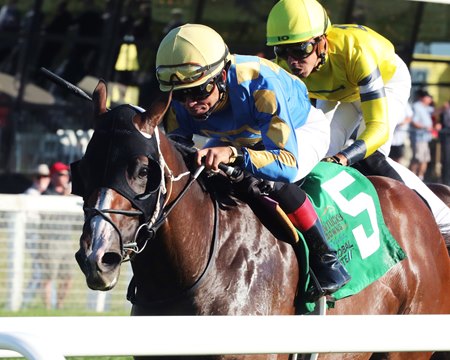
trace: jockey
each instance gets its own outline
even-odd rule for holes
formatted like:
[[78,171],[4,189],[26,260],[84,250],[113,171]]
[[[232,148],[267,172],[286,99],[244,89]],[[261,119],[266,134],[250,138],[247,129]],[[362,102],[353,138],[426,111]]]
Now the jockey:
[[321,287],[309,289],[308,301],[313,301],[324,295],[332,294],[349,281],[350,276],[338,259],[336,252],[327,242],[321,223],[308,197],[295,183],[305,177],[325,155],[329,145],[329,124],[322,112],[311,106],[305,86],[301,81],[270,61],[256,56],[232,55],[221,36],[211,28],[197,24],[186,24],[170,31],[161,42],[156,56],[156,75],[162,91],[167,92],[172,91],[172,103],[165,120],[167,135],[192,143],[193,134],[201,135],[210,139],[203,149],[197,151],[197,161],[200,166],[203,158],[207,168],[217,171],[219,163],[234,163],[239,152],[242,157],[242,168],[256,177],[275,182],[274,189],[270,193],[304,237],[310,249],[310,266]]
[[368,175],[383,175],[403,182],[409,187],[417,191],[428,203],[443,235],[450,235],[450,210],[420,179],[404,166],[388,158],[394,131],[397,124],[401,122],[410,95],[411,79],[407,66],[396,53],[392,43],[368,27],[360,25],[332,25],[324,8],[315,0],[281,0],[274,5],[267,19],[267,45],[273,46],[276,57],[275,62],[303,80],[307,87],[311,98],[316,99],[316,107],[322,110],[331,123],[331,141],[326,160],[348,166],[356,164]]

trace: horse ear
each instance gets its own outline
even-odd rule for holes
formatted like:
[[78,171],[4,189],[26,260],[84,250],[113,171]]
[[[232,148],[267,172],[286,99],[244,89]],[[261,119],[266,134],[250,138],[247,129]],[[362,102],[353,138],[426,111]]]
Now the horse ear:
[[155,127],[160,124],[162,120],[170,105],[172,97],[172,92],[165,92],[159,91],[155,99],[152,103],[149,110],[147,112],[148,116],[148,120],[153,127]]
[[101,79],[100,79],[93,93],[94,115],[95,116],[101,115],[107,111],[106,103],[107,99],[107,86],[105,81]]
[[[164,117],[164,115],[169,108],[172,96],[172,92],[162,92],[160,91],[153,102],[148,110],[142,114],[135,117],[135,123],[141,122],[140,129],[145,132],[144,127],[155,128],[160,124]],[[146,132],[148,132],[148,128]]]

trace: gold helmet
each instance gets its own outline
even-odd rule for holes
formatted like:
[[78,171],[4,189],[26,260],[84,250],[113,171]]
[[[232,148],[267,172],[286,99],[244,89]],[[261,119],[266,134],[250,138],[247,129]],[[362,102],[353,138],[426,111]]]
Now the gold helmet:
[[324,8],[315,0],[282,0],[275,4],[269,14],[267,22],[267,45],[271,46],[297,43],[306,41],[327,33],[331,26],[329,18]]
[[179,90],[198,86],[204,84],[218,75],[222,70],[226,64],[229,53],[228,48],[220,35],[214,30],[208,26],[197,24],[185,24],[185,25],[172,29],[163,39],[158,49],[156,59],[156,75],[162,91]]

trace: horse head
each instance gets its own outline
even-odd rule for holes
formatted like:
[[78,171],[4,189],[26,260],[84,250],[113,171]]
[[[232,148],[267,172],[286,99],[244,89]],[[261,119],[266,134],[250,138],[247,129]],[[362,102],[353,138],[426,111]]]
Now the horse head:
[[121,263],[134,252],[139,252],[144,245],[140,243],[149,237],[149,224],[154,225],[161,215],[161,210],[165,195],[164,172],[164,161],[161,156],[158,130],[158,126],[171,99],[161,97],[153,103],[149,112],[130,105],[121,105],[111,110],[106,107],[107,93],[106,84],[101,80],[93,92],[94,112],[94,133],[83,158],[72,165],[73,183],[73,193],[83,197],[84,203],[85,222],[80,240],[80,248],[76,254],[76,260],[86,277],[87,285],[93,290],[108,290],[114,287],[119,277]]

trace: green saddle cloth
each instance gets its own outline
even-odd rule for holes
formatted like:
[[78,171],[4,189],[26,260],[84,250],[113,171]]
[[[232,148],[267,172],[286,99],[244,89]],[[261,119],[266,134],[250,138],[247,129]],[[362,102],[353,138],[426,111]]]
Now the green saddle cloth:
[[[337,252],[338,257],[352,277],[351,281],[332,295],[337,300],[353,295],[357,293],[381,277],[400,261],[407,257],[386,226],[383,218],[377,193],[370,181],[358,171],[352,168],[329,163],[320,162],[306,178],[302,187],[309,197],[316,210],[324,228],[327,239]],[[300,262],[305,265],[301,271],[301,276],[305,287],[300,290],[300,306],[304,304],[304,312],[314,311],[314,304],[301,302],[301,298],[309,284],[308,267],[308,250],[305,242],[305,253],[301,255]]]

